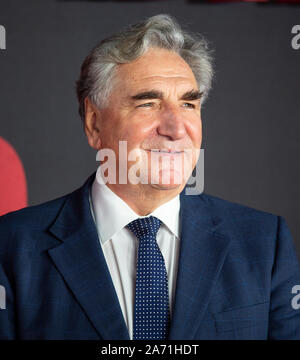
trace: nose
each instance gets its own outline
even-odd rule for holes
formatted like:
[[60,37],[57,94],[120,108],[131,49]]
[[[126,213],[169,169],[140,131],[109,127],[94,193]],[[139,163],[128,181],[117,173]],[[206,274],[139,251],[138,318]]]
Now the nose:
[[184,122],[184,118],[180,112],[180,110],[175,107],[168,106],[168,107],[161,110],[160,119],[160,121],[157,130],[159,134],[167,137],[171,140],[176,140],[180,139],[184,137],[186,133]]

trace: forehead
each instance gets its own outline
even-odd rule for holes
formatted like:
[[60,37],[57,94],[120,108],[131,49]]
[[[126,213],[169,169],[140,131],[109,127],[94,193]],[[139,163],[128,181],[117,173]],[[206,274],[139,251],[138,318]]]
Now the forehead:
[[153,48],[148,50],[145,54],[136,60],[127,64],[118,65],[115,78],[119,85],[129,88],[139,86],[143,86],[151,84],[155,85],[157,82],[158,85],[165,83],[173,83],[177,85],[181,84],[196,88],[197,88],[197,83],[194,75],[190,67],[181,56],[174,52],[165,49]]

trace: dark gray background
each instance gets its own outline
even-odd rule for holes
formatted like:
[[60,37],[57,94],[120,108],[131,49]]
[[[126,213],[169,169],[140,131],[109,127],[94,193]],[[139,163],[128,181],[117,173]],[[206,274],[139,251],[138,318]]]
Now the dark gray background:
[[88,147],[77,111],[77,104],[74,87],[82,61],[89,51],[98,41],[129,23],[160,13],[168,13],[175,16],[181,24],[193,31],[201,32],[207,37],[215,51],[216,78],[212,92],[203,110],[205,161],[205,192],[285,217],[294,237],[300,256],[300,164],[298,160],[300,152],[300,113],[299,106],[300,50],[293,50],[291,46],[291,27],[300,23],[300,6],[247,3],[212,4],[183,1],[110,1],[0,0],[0,23],[6,27],[7,37],[7,49],[0,51],[0,134],[14,146],[23,161],[27,176],[30,206],[65,194],[80,186],[89,174],[96,169],[95,152]]

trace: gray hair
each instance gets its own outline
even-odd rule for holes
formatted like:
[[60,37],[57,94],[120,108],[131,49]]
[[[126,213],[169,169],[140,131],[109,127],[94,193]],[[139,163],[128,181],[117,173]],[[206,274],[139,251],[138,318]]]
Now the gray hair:
[[79,114],[84,122],[85,116],[85,106],[84,101],[87,96],[98,108],[105,107],[110,92],[113,84],[113,78],[115,71],[117,65],[128,63],[135,60],[141,56],[150,48],[158,47],[173,51],[179,54],[187,63],[192,69],[200,91],[203,91],[202,102],[205,100],[211,87],[213,73],[211,52],[208,48],[206,40],[199,34],[193,34],[183,30],[181,28],[174,18],[168,15],[161,14],[149,18],[144,21],[138,23],[127,27],[122,31],[103,40],[93,49],[83,62],[79,79],[76,84],[77,95],[79,103]]

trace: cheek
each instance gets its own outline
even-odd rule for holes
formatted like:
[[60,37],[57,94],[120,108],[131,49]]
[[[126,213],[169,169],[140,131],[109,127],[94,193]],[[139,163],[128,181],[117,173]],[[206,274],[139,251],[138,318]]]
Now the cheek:
[[190,138],[195,146],[201,145],[202,137],[202,124],[201,119],[197,118],[192,121],[187,122],[186,126],[186,130]]
[[140,117],[139,121],[132,121],[130,125],[131,126],[127,126],[124,132],[124,139],[125,139],[134,146],[138,146],[144,142],[146,140],[154,138],[157,133],[156,129],[157,127],[156,122],[151,119],[145,117],[144,119]]

